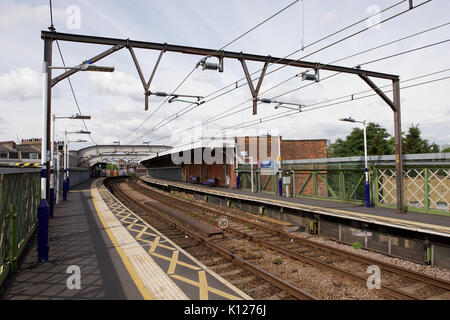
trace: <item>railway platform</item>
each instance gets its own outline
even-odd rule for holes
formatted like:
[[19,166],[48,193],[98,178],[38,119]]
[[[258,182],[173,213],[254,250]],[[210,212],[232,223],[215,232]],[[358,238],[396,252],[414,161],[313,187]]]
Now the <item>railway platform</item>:
[[8,282],[1,298],[11,300],[45,299],[154,300],[245,300],[251,298],[198,261],[146,222],[129,210],[113,196],[109,192],[103,184],[103,179],[91,179],[70,190],[67,201],[55,207],[54,217],[50,220],[49,239],[49,261],[45,263],[37,263],[36,239],[31,242],[19,269]]
[[285,231],[303,231],[313,235],[317,235],[343,243],[381,253],[390,256],[430,265],[450,268],[450,218],[445,216],[414,212],[407,212],[401,215],[394,209],[379,207],[366,208],[362,204],[305,198],[281,197],[277,195],[265,193],[252,193],[248,191],[231,188],[212,187],[184,182],[165,180],[141,176],[141,180],[150,186],[189,193],[193,193],[198,200],[221,206],[225,206],[291,223],[292,228]]
[[201,185],[182,182],[165,180],[147,177],[141,177],[142,180],[151,184],[163,186],[171,186],[182,189],[195,191],[229,199],[240,199],[262,204],[275,205],[285,208],[311,212],[322,215],[388,226],[406,230],[438,235],[446,237],[450,237],[450,218],[447,216],[434,215],[415,212],[407,212],[403,214],[397,213],[395,209],[376,207],[367,208],[363,205],[351,203],[305,198],[280,197],[276,195],[265,193],[255,193],[233,188],[211,187]]

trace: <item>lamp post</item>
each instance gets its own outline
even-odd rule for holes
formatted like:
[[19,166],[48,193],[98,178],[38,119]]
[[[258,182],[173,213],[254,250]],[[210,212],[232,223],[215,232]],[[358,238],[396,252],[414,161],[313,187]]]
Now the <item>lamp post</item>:
[[368,175],[368,167],[367,146],[367,137],[366,132],[367,124],[366,120],[360,121],[358,121],[350,117],[348,118],[338,119],[341,121],[356,123],[360,123],[363,124],[364,142],[365,165],[365,203],[367,208],[370,208],[371,204],[370,203],[370,189]]

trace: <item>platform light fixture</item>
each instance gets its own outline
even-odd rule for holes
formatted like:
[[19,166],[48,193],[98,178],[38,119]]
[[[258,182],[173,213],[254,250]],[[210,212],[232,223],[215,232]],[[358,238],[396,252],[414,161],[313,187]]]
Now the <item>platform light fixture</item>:
[[[297,111],[302,112],[302,108],[306,106],[298,103],[282,102],[270,99],[264,98],[260,99],[258,99],[260,102],[268,104],[272,103],[276,103],[276,104],[273,109],[284,108]],[[292,107],[292,106],[296,106],[297,107]]]
[[114,67],[102,66],[93,65],[91,61],[84,61],[84,62],[76,66],[69,67],[63,66],[64,67],[50,66],[47,68],[52,69],[56,69],[71,70],[84,71],[105,72],[114,72],[115,68]]
[[366,208],[370,208],[371,204],[370,203],[370,189],[368,175],[368,165],[367,144],[367,133],[366,135],[367,124],[366,120],[360,121],[353,119],[351,117],[347,118],[343,118],[339,119],[341,121],[355,123],[359,123],[363,124],[364,145],[365,165],[365,198]]

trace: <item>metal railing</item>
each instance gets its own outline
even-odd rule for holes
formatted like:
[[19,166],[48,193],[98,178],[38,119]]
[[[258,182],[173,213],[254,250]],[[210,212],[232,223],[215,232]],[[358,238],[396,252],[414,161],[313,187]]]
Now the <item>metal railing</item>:
[[[288,177],[289,185],[282,183],[284,197],[288,191],[290,197],[306,197],[319,199],[361,203],[365,201],[364,178],[364,166],[363,159],[359,157],[351,158],[321,159],[290,161],[282,161],[282,177]],[[450,154],[427,154],[423,155],[404,155],[405,160],[403,173],[404,203],[408,210],[412,211],[437,214],[450,216]],[[369,158],[369,177],[371,204],[376,206],[396,208],[396,173],[392,156],[374,156]],[[279,185],[278,181],[280,173],[274,173],[270,175],[261,174],[261,170],[255,169],[254,174],[255,192],[263,192],[275,194],[279,194]],[[239,165],[240,187],[245,190],[250,190],[250,165]]]
[[9,272],[17,271],[17,265],[18,259],[22,253],[24,248],[34,231],[37,225],[37,208],[39,204],[40,196],[40,172],[28,172],[24,173],[16,173],[0,174],[0,286]]

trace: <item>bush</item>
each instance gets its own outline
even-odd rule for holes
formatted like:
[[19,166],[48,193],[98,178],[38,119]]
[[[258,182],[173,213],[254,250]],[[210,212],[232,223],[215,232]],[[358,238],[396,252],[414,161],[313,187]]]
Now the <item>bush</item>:
[[278,265],[280,265],[282,263],[282,259],[278,257],[273,259],[273,264]]
[[363,247],[361,243],[358,241],[357,241],[352,244],[353,248],[357,249],[361,249]]

